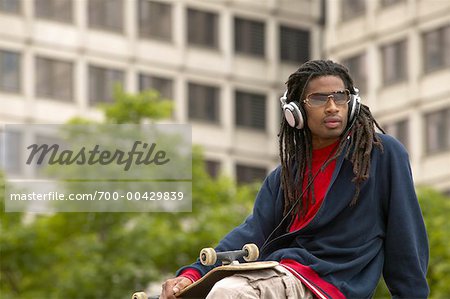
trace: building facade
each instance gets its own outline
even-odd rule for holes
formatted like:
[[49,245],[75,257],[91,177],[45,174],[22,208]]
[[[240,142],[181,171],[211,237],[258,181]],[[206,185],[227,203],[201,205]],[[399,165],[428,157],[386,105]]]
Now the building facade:
[[363,102],[367,103],[377,119],[384,129],[403,143],[409,152],[416,185],[431,185],[450,195],[450,127],[450,1],[432,0],[374,0],[370,1],[358,0],[327,0],[324,50],[325,56],[341,61],[348,66],[361,92]]
[[175,111],[169,122],[192,124],[193,143],[204,146],[207,170],[214,175],[223,172],[244,183],[261,178],[278,164],[278,149],[277,136],[281,113],[278,99],[283,92],[288,75],[306,60],[327,57],[340,61],[349,67],[361,92],[364,102],[369,105],[382,126],[404,143],[410,153],[415,179],[418,184],[428,184],[446,192],[450,190],[450,153],[450,1],[443,0],[156,0],[0,0],[0,123],[62,123],[75,116],[100,119],[102,114],[96,108],[96,104],[112,101],[112,86],[118,82],[130,93],[153,88],[174,101]]
[[283,93],[284,83],[290,73],[306,60],[320,57],[321,2],[313,0],[215,0],[75,0],[0,0],[0,94],[1,100],[0,123],[62,123],[75,116],[101,118],[96,104],[112,101],[112,88],[115,82],[121,83],[126,91],[133,92],[155,87],[166,98],[173,99],[175,108],[173,118],[167,122],[192,123],[193,143],[204,146],[207,168],[214,176],[222,171],[245,183],[262,177],[277,164],[277,148],[276,139],[280,118],[279,97]]

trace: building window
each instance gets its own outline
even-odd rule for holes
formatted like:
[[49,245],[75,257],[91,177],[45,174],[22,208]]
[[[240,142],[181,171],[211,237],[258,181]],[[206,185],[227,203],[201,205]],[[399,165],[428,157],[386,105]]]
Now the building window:
[[157,90],[163,98],[169,99],[173,99],[173,81],[170,79],[161,77],[142,74],[139,74],[139,90],[142,91],[153,89]]
[[441,69],[448,68],[450,67],[450,25],[431,31],[423,34],[424,70],[426,73]]
[[342,20],[344,21],[358,17],[362,15],[365,15],[366,9],[366,0],[341,0]]
[[4,156],[0,157],[0,161],[1,167],[6,173],[11,174],[21,174],[21,153],[23,153],[22,140],[23,135],[21,131],[5,130],[7,131],[0,131],[1,135],[0,142],[4,144],[0,144],[0,151]]
[[206,171],[212,178],[216,178],[219,176],[220,168],[221,164],[220,161],[206,160],[205,163],[205,167]]
[[192,45],[202,46],[212,48],[218,48],[218,15],[215,13],[208,12],[192,9],[188,9],[187,25],[187,29],[188,43]]
[[89,27],[91,28],[104,30],[118,32],[123,32],[123,0],[88,0],[88,17]]
[[172,37],[172,5],[167,3],[158,2],[145,0],[139,0],[138,11],[138,18],[139,36],[145,38],[153,38],[165,40],[171,41]]
[[394,137],[398,140],[408,149],[409,147],[409,134],[408,130],[409,124],[408,120],[403,120],[393,123],[385,124],[383,127],[387,133]]
[[384,7],[393,5],[399,3],[406,1],[404,0],[381,0],[381,6]]
[[236,164],[236,178],[238,183],[241,184],[245,184],[257,182],[262,182],[266,176],[267,172],[267,169],[263,167],[258,167],[240,164]]
[[71,23],[73,19],[72,14],[73,0],[35,0],[35,15],[39,18],[57,21]]
[[280,26],[280,60],[282,61],[293,62],[301,64],[307,61],[310,57],[310,32],[307,30],[292,28],[284,26]]
[[21,77],[20,79],[21,71],[21,57],[19,53],[1,50],[0,51],[0,90],[6,92],[19,93],[21,88]]
[[219,110],[219,89],[218,87],[189,83],[188,86],[188,115],[190,120],[197,120],[215,123],[220,123]]
[[[57,144],[60,148],[61,151],[66,150],[71,150],[65,143],[63,139],[58,138],[54,135],[43,134],[39,132],[34,134],[33,135],[34,143],[40,145],[46,144],[50,146]],[[51,156],[46,155],[40,164],[36,164],[33,168],[34,173],[42,179],[51,177],[51,175],[48,171],[48,167],[51,167],[49,161]]]
[[405,0],[381,0],[381,6],[384,7],[390,6],[398,3],[405,2]]
[[248,20],[240,18],[235,18],[234,27],[235,49],[236,53],[246,54],[254,56],[264,57],[265,53],[265,25],[263,22]]
[[21,1],[23,0],[0,0],[0,11],[8,13],[19,14],[21,9]]
[[447,197],[450,198],[450,189],[449,189],[442,191],[442,194]]
[[430,154],[448,150],[450,149],[450,107],[445,109],[429,113],[425,115],[426,125],[426,149],[428,154]]
[[117,83],[123,85],[124,81],[124,72],[116,69],[109,69],[101,67],[89,66],[89,101],[91,105],[94,104],[104,102],[112,102],[114,101],[113,97],[114,87]]
[[342,63],[349,69],[350,74],[353,78],[355,87],[359,89],[361,93],[367,92],[367,74],[366,57],[366,53],[361,54],[344,59]]
[[383,78],[383,83],[387,85],[403,81],[407,79],[407,44],[406,40],[402,40],[382,47],[382,56]]
[[250,93],[246,92],[236,91],[235,96],[235,122],[236,126],[249,128],[261,130],[265,130],[266,124],[266,96],[263,94],[258,94]]
[[36,68],[35,85],[36,95],[40,97],[60,100],[67,101],[71,101],[73,98],[73,64],[70,62],[50,59],[41,57],[36,57]]

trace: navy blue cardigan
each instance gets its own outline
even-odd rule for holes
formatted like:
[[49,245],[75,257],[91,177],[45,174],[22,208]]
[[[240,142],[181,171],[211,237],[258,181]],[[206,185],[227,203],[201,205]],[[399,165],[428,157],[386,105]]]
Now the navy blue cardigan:
[[[355,190],[351,163],[342,157],[338,159],[330,184],[321,207],[311,222],[303,228],[291,233],[281,230],[275,234],[261,252],[260,260],[274,260],[291,259],[311,268],[324,280],[334,285],[348,298],[371,298],[382,273],[393,298],[427,298],[429,291],[426,276],[429,254],[427,236],[420,208],[416,196],[407,152],[399,142],[387,135],[379,135],[385,148],[383,153],[377,147],[372,151],[370,177],[361,187],[359,199],[356,205],[350,206]],[[282,219],[284,201],[283,192],[280,186],[280,167],[277,167],[265,180],[257,196],[252,214],[239,226],[226,235],[215,249],[219,251],[235,250],[247,243],[255,243],[261,248],[267,238]],[[180,269],[177,273],[188,267],[195,268],[203,275],[213,268],[204,266],[198,262]]]

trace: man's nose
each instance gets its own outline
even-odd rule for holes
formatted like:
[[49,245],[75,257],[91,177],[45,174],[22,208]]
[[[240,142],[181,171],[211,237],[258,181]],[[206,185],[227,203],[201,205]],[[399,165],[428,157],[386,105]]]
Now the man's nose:
[[329,96],[325,107],[327,112],[334,112],[339,111],[339,107],[336,104],[333,96]]

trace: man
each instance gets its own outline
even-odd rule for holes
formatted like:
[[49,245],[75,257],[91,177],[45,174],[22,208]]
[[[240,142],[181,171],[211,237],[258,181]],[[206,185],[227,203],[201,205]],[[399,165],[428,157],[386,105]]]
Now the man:
[[[367,106],[360,103],[358,92],[345,66],[327,60],[308,61],[288,78],[286,94],[281,99],[285,117],[282,122],[279,137],[281,165],[267,176],[256,199],[253,212],[244,223],[230,232],[217,246],[216,251],[236,250],[247,243],[256,243],[260,248],[260,260],[280,261],[280,265],[273,269],[244,273],[223,279],[216,284],[209,294],[209,298],[371,298],[382,273],[393,298],[427,298],[429,291],[426,276],[428,261],[428,243],[425,228],[415,192],[407,154],[403,146],[393,138],[375,132],[375,127],[381,130]],[[178,270],[178,277],[166,281],[163,286],[162,298],[174,298],[173,294],[198,279],[212,268],[203,266],[198,262]]]

